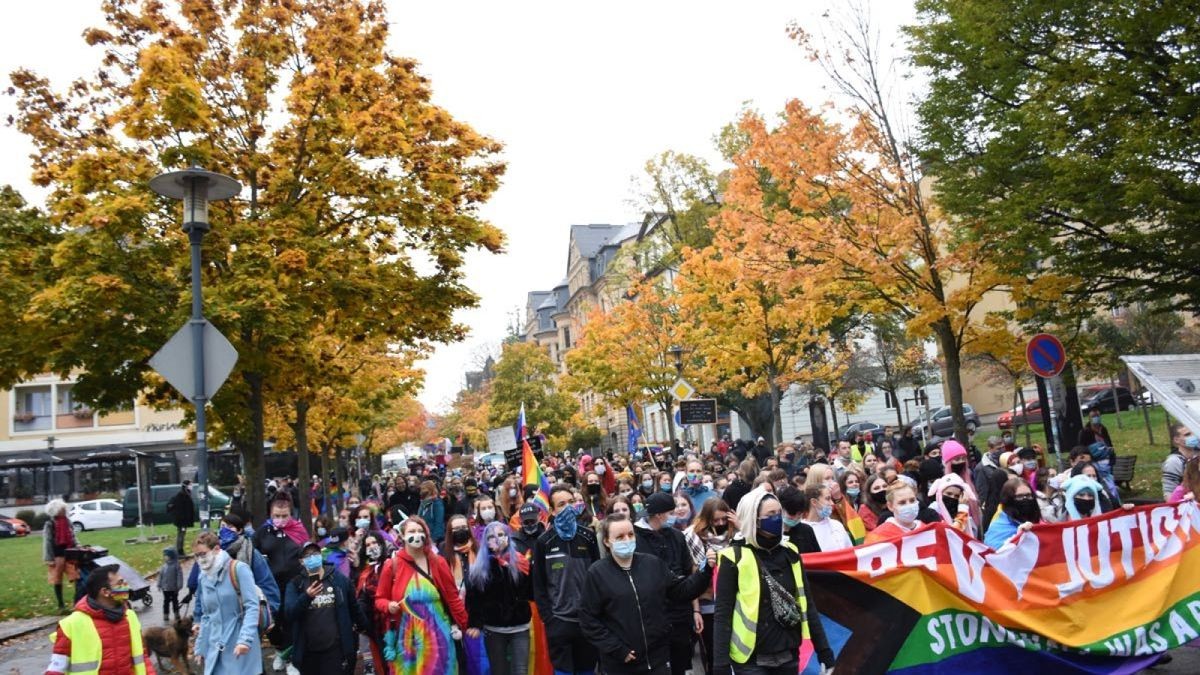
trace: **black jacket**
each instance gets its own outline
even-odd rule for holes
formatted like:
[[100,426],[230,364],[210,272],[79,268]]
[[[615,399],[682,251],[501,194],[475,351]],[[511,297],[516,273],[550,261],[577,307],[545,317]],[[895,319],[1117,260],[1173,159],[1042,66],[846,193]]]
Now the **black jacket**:
[[510,627],[528,624],[532,618],[529,603],[531,598],[532,586],[530,574],[518,574],[518,581],[514,582],[509,568],[502,566],[493,558],[489,563],[491,567],[487,584],[481,589],[467,579],[465,603],[468,611],[470,627],[481,628],[485,626]]
[[299,558],[300,546],[283,531],[277,529],[270,523],[255,532],[254,537],[254,547],[267,559],[272,575],[275,579],[282,594],[287,583],[301,572]]
[[[350,581],[328,564],[324,566],[324,579],[331,585],[334,593],[334,605],[336,621],[336,627],[344,659],[357,652],[356,630],[365,631],[369,625],[366,617],[355,597]],[[284,603],[285,614],[291,627],[293,644],[291,660],[295,665],[301,666],[305,654],[306,640],[305,622],[312,599],[306,591],[310,581],[307,576],[297,576],[286,588]]]
[[786,532],[789,541],[796,546],[800,554],[821,552],[819,543],[811,526],[803,522],[799,522]]
[[916,439],[910,436],[904,436],[896,443],[894,451],[894,457],[902,464],[910,459],[920,459],[921,455],[920,447]]
[[531,534],[526,533],[523,529],[518,529],[513,532],[512,538],[513,544],[517,551],[528,558],[532,558],[532,551],[536,542],[546,531],[546,526],[539,522],[535,531]]
[[975,471],[974,480],[974,486],[977,497],[982,510],[982,528],[980,535],[984,534],[999,506],[1001,491],[1005,483],[1013,474],[999,467],[983,462]]
[[736,511],[737,505],[743,497],[752,490],[751,485],[745,482],[740,477],[728,484],[725,490],[722,494],[722,498],[732,511]]
[[[688,549],[687,541],[681,532],[671,527],[663,527],[658,530],[653,530],[639,522],[635,526],[636,552],[657,557],[663,561],[675,576],[684,576],[690,574],[693,568],[693,560]],[[677,624],[691,621],[692,610],[690,602],[675,601],[668,603],[667,614],[671,621]]]
[[181,488],[169,501],[166,507],[167,511],[172,514],[174,524],[180,528],[190,528],[196,523],[197,515],[195,505],[191,497],[190,493]]
[[[685,577],[676,575],[660,560],[653,556],[635,553],[629,570],[622,569],[613,558],[607,558],[592,565],[587,573],[579,615],[581,629],[598,651],[601,665],[606,674],[643,673],[665,665],[669,659],[671,625],[666,613],[667,602],[689,602],[703,593],[711,580],[710,571],[704,569]],[[625,663],[625,658],[632,650],[637,656],[635,662]]]
[[[784,546],[777,546],[767,551],[746,545],[743,540],[735,540],[731,546],[740,549],[740,555],[755,555],[759,566],[760,588],[760,602],[754,652],[749,656],[751,664],[760,652],[769,653],[790,652],[796,655],[801,642],[800,627],[786,628],[775,619],[770,603],[770,594],[761,581],[763,572],[769,573],[794,596],[796,589],[794,577],[790,566],[799,559],[797,554]],[[736,565],[723,561],[718,565],[714,620],[714,672],[725,673],[730,671],[729,645],[732,633],[732,622],[738,588],[738,573]],[[827,640],[811,591],[812,587],[806,573],[802,571],[807,601],[807,620],[813,647],[821,663],[832,668],[834,656]]]
[[549,629],[554,620],[578,621],[578,610],[583,586],[589,567],[600,558],[594,533],[586,528],[578,527],[574,538],[568,541],[562,539],[554,529],[550,529],[540,537],[535,545],[532,563],[532,573],[533,595],[541,617]]

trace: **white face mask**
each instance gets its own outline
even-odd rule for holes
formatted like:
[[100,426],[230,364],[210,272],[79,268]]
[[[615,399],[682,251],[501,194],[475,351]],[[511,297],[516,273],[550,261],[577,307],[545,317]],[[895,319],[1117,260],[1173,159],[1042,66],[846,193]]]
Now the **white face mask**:
[[208,553],[198,556],[196,560],[201,570],[206,572],[211,570],[216,561],[218,551],[209,551]]
[[488,523],[493,521],[495,517],[495,510],[491,508],[480,509],[479,513],[480,517],[483,522]]
[[602,465],[596,465],[594,468],[596,474],[603,476],[606,472],[606,466]]
[[424,546],[425,542],[425,534],[422,532],[412,532],[405,536],[405,540],[408,545],[414,548],[420,548]]

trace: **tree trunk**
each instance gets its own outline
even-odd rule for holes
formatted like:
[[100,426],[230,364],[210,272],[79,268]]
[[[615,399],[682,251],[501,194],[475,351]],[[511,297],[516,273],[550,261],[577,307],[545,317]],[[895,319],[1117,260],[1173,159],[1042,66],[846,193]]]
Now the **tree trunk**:
[[245,497],[250,513],[256,518],[265,518],[269,515],[267,511],[265,487],[264,448],[263,376],[259,373],[245,371],[242,376],[248,387],[247,403],[251,417],[251,437],[238,444],[242,459],[243,469],[245,476]]
[[296,401],[294,405],[296,414],[296,418],[292,426],[295,439],[298,466],[297,471],[297,506],[301,521],[309,532],[312,532],[312,521],[310,501],[311,480],[310,475],[310,462],[307,437],[307,415],[309,404],[305,401]]
[[330,487],[330,482],[329,478],[330,472],[330,449],[322,446],[320,454],[320,482],[324,489],[325,496],[323,513],[336,517],[333,492]]
[[905,426],[900,407],[900,400],[898,394],[898,387],[893,389],[889,392],[892,398],[893,403],[895,406],[898,428],[901,429]]
[[[1018,384],[1017,392],[1019,397],[1022,414],[1022,418],[1026,416],[1025,409],[1027,403],[1022,389]],[[1024,447],[1032,447],[1030,425],[1027,421],[1023,424],[1026,442]]]
[[842,440],[838,422],[835,396],[830,395],[827,399],[829,403],[832,421],[832,431],[834,438],[830,452],[831,454],[838,447],[838,443]]
[[353,486],[347,482],[347,467],[346,465],[348,453],[347,448],[337,447],[335,451],[336,453],[334,469],[339,487],[341,492],[348,494],[353,492]]
[[968,440],[965,416],[963,412],[963,395],[961,377],[961,352],[953,328],[948,318],[941,318],[933,324],[933,331],[943,358],[943,375],[949,399],[948,403],[952,409],[955,437],[960,443],[967,444]]
[[660,405],[664,408],[666,416],[666,425],[668,430],[669,440],[673,450],[674,448],[676,437],[672,399],[668,398],[659,401]]
[[771,429],[770,443],[772,447],[780,443],[782,438],[782,418],[780,409],[781,399],[781,393],[773,375],[769,382],[769,387],[771,403],[771,410],[773,418]]
[[1114,402],[1114,407],[1115,411],[1114,415],[1116,419],[1118,428],[1123,430],[1123,424],[1121,418],[1121,410],[1120,401],[1118,395],[1116,379],[1110,375],[1110,387]]

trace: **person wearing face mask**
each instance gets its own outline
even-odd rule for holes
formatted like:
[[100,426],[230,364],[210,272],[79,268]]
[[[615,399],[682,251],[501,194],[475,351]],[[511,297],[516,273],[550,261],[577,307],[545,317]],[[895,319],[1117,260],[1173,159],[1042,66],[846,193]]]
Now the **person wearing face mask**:
[[802,487],[787,486],[775,494],[782,507],[783,531],[786,538],[801,554],[821,552],[821,548],[813,528],[803,521],[809,511],[809,502]]
[[532,564],[533,593],[539,615],[544,623],[550,657],[554,670],[569,673],[585,673],[594,671],[597,658],[596,651],[579,626],[579,604],[588,568],[600,558],[593,532],[579,526],[570,486],[556,485],[551,491],[550,498],[552,519],[551,526],[535,543]]
[[353,541],[349,532],[346,528],[338,526],[333,529],[324,543],[322,551],[325,562],[348,579],[353,578],[353,570],[358,567],[357,550],[357,542]]
[[583,524],[588,525],[603,519],[607,513],[608,505],[608,496],[600,476],[594,472],[585,473],[582,498],[584,503]]
[[142,629],[136,613],[126,605],[131,588],[122,577],[117,564],[98,567],[90,572],[84,584],[85,595],[75,604],[72,612],[58,622],[56,631],[51,636],[53,647],[51,658],[45,671],[46,675],[65,675],[69,673],[132,673],[136,675],[155,675],[149,653],[142,643]]
[[713,491],[710,477],[708,485],[704,483],[703,464],[698,460],[691,460],[686,464],[685,483],[682,492],[690,502],[692,511],[697,513],[707,501],[718,498],[717,493]]
[[798,662],[799,654],[815,654],[820,661],[822,674],[833,665],[834,657],[827,641],[798,551],[783,535],[782,505],[774,496],[759,488],[747,494],[736,509],[740,530],[730,546],[720,552],[718,559],[714,621],[714,673],[800,673],[808,664]]
[[431,480],[426,480],[420,484],[420,501],[417,513],[431,527],[431,535],[436,542],[444,538],[447,511],[445,502],[438,494],[437,484]]
[[812,528],[815,536],[822,552],[834,551],[852,547],[853,543],[843,524],[832,517],[835,511],[830,488],[820,485],[805,488],[805,496],[808,502],[808,511],[802,522]]
[[472,534],[468,520],[464,516],[454,515],[448,520],[446,536],[441,548],[441,553],[446,561],[459,592],[463,590],[467,571],[475,559],[478,552],[478,542]]
[[448,565],[444,559],[433,551],[429,526],[419,517],[411,517],[402,524],[399,535],[404,546],[386,561],[381,571],[375,601],[376,610],[388,616],[389,626],[385,634],[383,657],[390,667],[387,672],[397,675],[440,675],[457,672],[458,668],[455,640],[469,619]]
[[354,672],[357,658],[357,638],[354,631],[366,631],[369,625],[367,619],[358,603],[349,579],[323,560],[323,554],[318,544],[311,543],[304,546],[299,554],[304,573],[293,579],[286,592],[285,612],[292,628],[293,642],[292,660],[302,675],[323,675],[327,673],[350,675]]
[[1021,478],[1011,478],[1005,484],[1001,494],[1001,503],[1002,509],[998,511],[985,536],[984,543],[994,549],[999,550],[1020,532],[1025,531],[1041,521],[1041,515],[1038,503],[1029,484]]
[[600,477],[603,491],[606,494],[610,495],[616,492],[617,475],[612,466],[606,459],[598,456],[593,463],[591,471]]
[[862,495],[862,486],[866,479],[855,467],[843,473],[837,481],[838,489],[831,491],[834,501],[834,518],[840,521],[845,527],[855,545],[862,543],[867,533],[865,523],[858,512]]
[[892,516],[887,507],[886,499],[887,479],[881,476],[875,476],[867,479],[866,483],[867,487],[858,511],[867,532],[873,531],[877,526]]
[[[292,517],[292,502],[285,491],[279,491],[269,505],[270,521],[256,531],[253,538],[254,547],[266,558],[277,589],[283,589],[299,573],[298,554],[301,546],[310,541],[302,523]],[[276,650],[272,668],[277,671],[285,670],[285,664],[282,654],[291,643],[291,632],[286,628],[287,620],[283,613],[277,613],[274,630],[268,632],[268,636]]]
[[364,633],[368,640],[374,672],[383,672],[385,662],[382,655],[383,634],[387,624],[387,616],[375,609],[375,599],[382,567],[392,550],[391,545],[376,533],[368,532],[359,541],[360,546],[358,556],[361,563],[356,576],[352,581],[356,601],[366,623]]
[[1179,501],[1174,494],[1177,488],[1182,484],[1184,472],[1187,463],[1194,457],[1200,454],[1200,438],[1184,425],[1176,422],[1170,426],[1172,448],[1170,453],[1162,464],[1161,475],[1161,484],[1164,501]]
[[1102,423],[1101,412],[1098,407],[1093,406],[1088,411],[1088,416],[1084,428],[1079,432],[1078,445],[1089,447],[1095,443],[1101,441],[1108,447],[1112,447],[1112,439],[1106,426]]
[[1005,466],[1001,462],[1002,455],[1006,453],[1003,440],[993,436],[987,439],[987,451],[983,455],[980,463],[976,468],[973,482],[977,499],[980,509],[980,519],[979,530],[980,536],[985,534],[1000,504],[1000,493],[1009,476]]
[[957,473],[949,473],[930,485],[931,506],[938,514],[942,521],[974,538],[977,538],[975,522],[971,515],[971,504],[970,497],[966,490],[966,485]]
[[580,624],[598,652],[605,674],[645,673],[649,675],[665,675],[669,672],[684,672],[691,664],[691,651],[687,653],[685,663],[677,663],[672,648],[675,641],[674,626],[670,619],[670,606],[677,603],[691,607],[691,601],[704,591],[711,581],[708,559],[703,568],[687,576],[679,576],[663,560],[639,551],[633,524],[622,514],[613,514],[606,521],[608,557],[592,565],[587,572],[580,607]]
[[[674,527],[678,518],[677,514],[680,504],[668,494],[658,493],[647,498],[645,510],[646,517],[635,524],[635,531],[638,553],[659,557],[676,576],[685,576],[694,572],[694,565],[683,531]],[[691,602],[671,602],[667,608],[667,616],[672,625],[670,653],[673,673],[683,673],[674,666],[678,664],[689,665],[693,638],[700,617],[695,616]],[[681,496],[679,500],[685,508],[689,501]]]
[[476,558],[468,573],[465,602],[469,617],[470,633],[474,638],[481,630],[491,673],[497,675],[525,675],[528,671],[528,659],[530,651],[530,602],[532,591],[528,560],[515,550],[509,528],[498,521],[487,525],[483,533],[485,548]]
[[528,559],[532,559],[532,552],[536,541],[546,530],[541,509],[535,504],[530,501],[520,507],[517,515],[519,519],[518,529],[513,532],[512,536],[513,544],[517,551]]
[[643,497],[647,497],[652,494],[653,494],[656,488],[656,483],[654,475],[649,473],[644,473],[641,477],[638,490]]
[[472,508],[471,523],[472,534],[477,538],[481,538],[484,527],[488,524],[498,520],[498,514],[495,501],[486,496],[482,496],[474,501]]
[[[203,665],[205,675],[212,673],[254,675],[262,671],[261,641],[258,632],[259,604],[252,571],[246,564],[232,559],[227,553],[221,550],[218,535],[210,531],[202,531],[196,538],[193,549],[196,564],[200,569],[198,597],[203,604],[195,650]],[[237,575],[236,588],[231,576]],[[296,663],[293,649],[293,663]]]
[[913,531],[925,524],[917,517],[922,509],[917,499],[916,491],[906,483],[898,482],[887,489],[887,502],[889,510],[894,515],[874,529],[865,539],[868,544],[892,538],[898,537]]
[[[267,560],[259,551],[255,550],[253,543],[245,533],[245,521],[236,513],[231,512],[224,515],[217,533],[220,548],[231,558],[240,561],[250,567],[256,585],[262,596],[268,603],[273,617],[277,617],[281,608],[281,593]],[[198,588],[200,567],[193,564],[187,586],[194,591]],[[202,612],[203,598],[197,595],[193,610],[193,616],[197,626]]]

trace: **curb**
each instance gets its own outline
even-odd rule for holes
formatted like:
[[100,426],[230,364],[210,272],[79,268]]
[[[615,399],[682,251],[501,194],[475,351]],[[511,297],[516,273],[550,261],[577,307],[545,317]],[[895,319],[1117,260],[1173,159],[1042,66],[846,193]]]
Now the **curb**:
[[[64,615],[43,617],[43,622],[37,625],[6,635],[0,635],[0,646],[12,640],[26,636],[36,632],[45,630],[57,624],[63,618],[68,615]],[[157,570],[143,577],[149,582],[157,577],[158,572]]]

